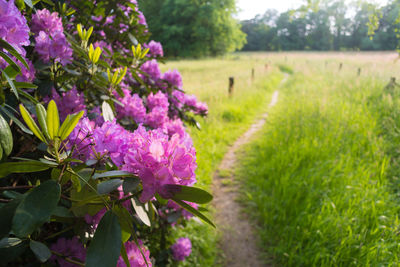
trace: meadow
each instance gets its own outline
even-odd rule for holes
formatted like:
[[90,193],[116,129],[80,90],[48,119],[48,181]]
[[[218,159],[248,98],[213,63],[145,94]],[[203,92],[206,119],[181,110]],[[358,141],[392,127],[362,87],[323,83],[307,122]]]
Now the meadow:
[[[163,67],[179,69],[183,76],[185,89],[209,104],[209,117],[201,121],[201,130],[191,129],[197,153],[199,166],[197,174],[198,181],[203,188],[211,190],[212,177],[228,148],[251,124],[258,116],[266,111],[272,92],[277,88],[285,72],[291,74],[288,80],[280,89],[280,97],[277,105],[269,111],[267,123],[250,144],[244,146],[240,154],[240,163],[234,170],[236,179],[240,181],[242,194],[240,202],[255,224],[265,263],[277,266],[394,266],[399,264],[398,255],[400,251],[398,186],[399,166],[400,88],[385,88],[391,77],[395,77],[399,69],[395,53],[238,53],[219,59],[170,61]],[[190,235],[193,239],[193,255],[181,266],[216,266],[224,262],[218,249],[218,231],[193,220],[185,230],[176,229],[175,236]],[[235,89],[233,97],[229,97],[227,91],[229,76],[235,76]],[[255,81],[251,80],[251,68],[255,68]],[[210,213],[212,218],[213,207],[209,205]],[[265,64],[270,65],[266,71]]]

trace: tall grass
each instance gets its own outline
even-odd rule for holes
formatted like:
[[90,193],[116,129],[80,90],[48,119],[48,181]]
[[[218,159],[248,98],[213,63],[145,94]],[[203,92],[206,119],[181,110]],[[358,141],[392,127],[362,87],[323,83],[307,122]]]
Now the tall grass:
[[[205,101],[209,107],[209,117],[200,120],[201,130],[191,128],[190,131],[197,153],[198,168],[196,173],[199,186],[211,191],[212,177],[229,146],[247,129],[257,115],[264,110],[272,92],[283,76],[278,70],[271,70],[267,72],[264,67],[264,61],[246,56],[240,56],[233,59],[217,59],[174,61],[169,62],[162,68],[167,69],[177,69],[182,73],[185,91],[198,96],[201,101]],[[217,251],[218,232],[209,226],[200,223],[196,220],[191,220],[185,229],[176,229],[173,234],[173,238],[185,236],[191,238],[193,247],[192,254],[186,261],[179,264],[179,266],[218,266]],[[235,78],[235,86],[233,96],[228,97],[228,79],[231,75]],[[251,68],[255,68],[255,81],[251,81]]]
[[[247,210],[259,223],[259,231],[265,253],[266,261],[285,266],[399,266],[400,249],[399,220],[400,203],[394,189],[393,176],[389,172],[400,173],[393,166],[393,151],[398,150],[400,132],[391,125],[391,134],[387,134],[388,130],[382,120],[387,113],[392,114],[381,102],[383,97],[380,92],[386,78],[394,70],[386,67],[386,74],[380,69],[378,74],[365,63],[363,58],[356,62],[345,62],[346,72],[324,68],[325,58],[311,59],[302,57],[301,61],[285,63],[294,67],[294,74],[281,94],[278,105],[272,110],[267,124],[256,140],[245,148],[242,161],[237,173],[243,184],[243,200],[246,204]],[[349,69],[356,70],[357,64],[365,64],[364,74],[369,72],[371,76],[355,78],[356,72],[350,74]],[[388,116],[393,120],[398,120],[400,116]]]

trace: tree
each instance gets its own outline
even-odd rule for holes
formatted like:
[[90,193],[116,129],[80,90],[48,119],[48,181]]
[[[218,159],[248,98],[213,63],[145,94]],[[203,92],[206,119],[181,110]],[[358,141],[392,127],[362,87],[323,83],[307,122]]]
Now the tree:
[[231,52],[242,48],[246,40],[245,35],[240,29],[240,25],[232,16],[236,11],[235,0],[230,0],[140,0],[139,4],[144,14],[148,18],[148,24],[153,39],[163,43],[165,52],[167,56],[187,56],[196,57],[221,55],[227,52]]

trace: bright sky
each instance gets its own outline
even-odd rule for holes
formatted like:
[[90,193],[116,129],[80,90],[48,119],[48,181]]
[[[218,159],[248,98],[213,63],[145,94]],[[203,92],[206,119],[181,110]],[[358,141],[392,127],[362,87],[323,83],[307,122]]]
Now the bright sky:
[[[239,12],[238,17],[240,20],[244,20],[254,18],[258,14],[263,14],[268,9],[275,9],[281,12],[287,11],[288,9],[297,8],[307,1],[301,0],[237,0],[238,6],[241,11]],[[376,0],[372,2],[380,3],[381,5],[387,3],[388,0]]]

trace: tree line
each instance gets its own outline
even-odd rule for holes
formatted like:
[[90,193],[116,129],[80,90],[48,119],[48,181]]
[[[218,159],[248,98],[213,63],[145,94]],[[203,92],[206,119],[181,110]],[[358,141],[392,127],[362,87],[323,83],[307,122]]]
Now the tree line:
[[[247,41],[242,50],[245,51],[266,51],[293,50],[319,50],[323,51],[334,50],[395,50],[398,46],[400,1],[391,1],[386,5],[378,9],[375,5],[368,2],[358,2],[347,6],[344,0],[336,0],[334,1],[320,1],[318,7],[310,8],[302,8],[298,10],[291,10],[281,13],[275,10],[267,10],[263,15],[259,15],[252,19],[241,21],[242,30],[247,36]],[[369,34],[372,19],[377,19],[374,22],[376,29],[373,39]]]

